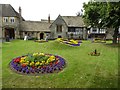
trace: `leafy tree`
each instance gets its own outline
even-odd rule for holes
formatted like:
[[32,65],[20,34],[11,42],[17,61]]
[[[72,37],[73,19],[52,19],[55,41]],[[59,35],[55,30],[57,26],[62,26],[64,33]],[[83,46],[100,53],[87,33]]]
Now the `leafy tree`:
[[88,4],[85,4],[84,2],[83,7],[85,11],[83,18],[84,18],[85,23],[87,23],[87,25],[91,25],[93,27],[99,27],[97,28],[103,27],[107,27],[107,28],[111,27],[115,29],[114,32],[113,39],[113,43],[117,43],[118,30],[120,25],[120,2],[88,2]]

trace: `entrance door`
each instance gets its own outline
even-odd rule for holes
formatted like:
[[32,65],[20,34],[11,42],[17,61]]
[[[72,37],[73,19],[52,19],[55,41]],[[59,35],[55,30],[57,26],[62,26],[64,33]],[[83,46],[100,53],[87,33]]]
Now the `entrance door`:
[[10,39],[15,39],[15,35],[14,28],[5,28],[5,37],[9,36]]
[[40,33],[40,40],[44,38],[44,33]]

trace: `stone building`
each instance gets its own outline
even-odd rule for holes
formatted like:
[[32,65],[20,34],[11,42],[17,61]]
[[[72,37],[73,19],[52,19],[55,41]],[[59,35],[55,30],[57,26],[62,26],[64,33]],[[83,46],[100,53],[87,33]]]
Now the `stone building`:
[[25,35],[28,35],[30,37],[28,38],[37,39],[44,39],[46,36],[47,35],[51,34],[50,33],[49,25],[50,27],[51,23],[47,22],[35,21],[23,21],[21,24],[21,29],[20,34],[21,38],[24,38]]
[[[84,22],[81,16],[63,16],[59,15],[55,20],[50,20],[50,15],[49,15],[47,20],[45,19],[41,19],[41,21],[28,21],[24,20],[24,19],[21,14],[22,14],[22,11],[20,7],[19,8],[19,13],[15,11],[13,7],[9,4],[0,4],[0,21],[3,21],[1,22],[0,23],[0,39],[1,37],[4,41],[8,35],[10,39],[13,39],[22,38],[22,40],[25,36],[25,35],[29,36],[29,39],[45,39],[46,36],[48,36],[48,39],[54,39],[59,37],[66,38],[83,39],[87,39],[89,36],[90,34],[91,36],[94,30],[90,29],[92,30],[89,35],[88,32],[88,30],[84,23]],[[97,33],[97,29],[96,32],[93,34],[106,34],[104,33]],[[111,34],[107,35],[110,36]]]
[[51,24],[50,28],[51,34],[51,38],[59,38],[57,37],[67,38],[82,39],[86,39],[87,38],[86,35],[86,28],[84,23],[82,19],[82,17],[78,16],[63,16],[59,15],[55,21]]
[[[24,21],[25,20],[21,17],[21,13],[16,12],[13,7],[9,4],[0,4],[0,6],[1,10],[0,10],[2,14],[1,17],[2,21],[1,19],[2,23],[1,26],[2,24],[2,33],[1,31],[2,35],[1,37],[3,38],[1,39],[5,39],[8,35],[10,39],[20,38],[19,37],[19,29],[20,21]],[[20,12],[20,7],[19,10]]]
[[104,28],[99,28],[101,29],[94,27],[93,29],[93,27],[89,29],[88,32],[88,38],[102,38],[106,37],[106,29]]

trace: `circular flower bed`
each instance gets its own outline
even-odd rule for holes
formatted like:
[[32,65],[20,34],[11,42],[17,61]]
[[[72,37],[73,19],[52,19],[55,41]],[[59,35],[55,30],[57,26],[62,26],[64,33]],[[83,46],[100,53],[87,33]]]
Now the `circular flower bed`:
[[43,43],[44,42],[48,42],[48,40],[33,40],[36,42]]
[[18,73],[27,74],[33,74],[48,73],[58,72],[60,71],[64,68],[66,63],[65,64],[65,60],[61,57],[56,55],[49,54],[39,53],[32,53],[34,54],[30,54],[15,58],[10,62],[10,65],[11,69],[17,71]]
[[100,56],[100,52],[99,54],[96,49],[94,51],[89,54],[89,55],[94,56]]

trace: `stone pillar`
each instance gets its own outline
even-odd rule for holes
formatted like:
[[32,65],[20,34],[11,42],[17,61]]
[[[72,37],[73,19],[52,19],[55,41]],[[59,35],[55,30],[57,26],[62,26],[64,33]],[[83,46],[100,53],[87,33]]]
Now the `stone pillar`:
[[46,33],[44,32],[43,32],[44,35],[43,36],[44,41],[46,37]]
[[36,39],[37,37],[37,32],[34,32],[34,35]]
[[15,39],[20,38],[19,31],[17,27],[13,30],[15,30]]
[[40,40],[40,34],[42,32],[40,32],[36,34],[38,35],[37,36],[38,40]]

